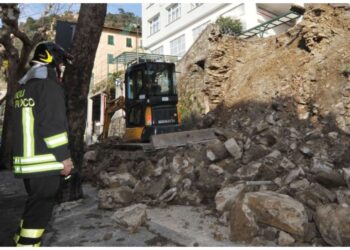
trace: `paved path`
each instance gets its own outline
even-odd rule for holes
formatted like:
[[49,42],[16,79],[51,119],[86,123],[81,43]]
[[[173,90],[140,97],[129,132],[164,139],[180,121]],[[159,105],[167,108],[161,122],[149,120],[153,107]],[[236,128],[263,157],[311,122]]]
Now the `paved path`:
[[[114,224],[110,218],[115,211],[102,210],[97,208],[97,190],[89,184],[84,184],[84,190],[85,198],[79,201],[65,203],[60,205],[56,206],[53,218],[43,240],[43,246],[237,246],[227,239],[228,235],[228,227],[218,224],[217,219],[206,211],[205,207],[179,206],[169,206],[165,208],[159,208],[157,207],[148,209],[148,221],[146,225],[140,228],[138,232],[130,234],[127,230]],[[17,226],[25,200],[25,192],[21,180],[14,179],[11,173],[7,171],[1,171],[0,176],[0,246],[9,246],[13,234]]]

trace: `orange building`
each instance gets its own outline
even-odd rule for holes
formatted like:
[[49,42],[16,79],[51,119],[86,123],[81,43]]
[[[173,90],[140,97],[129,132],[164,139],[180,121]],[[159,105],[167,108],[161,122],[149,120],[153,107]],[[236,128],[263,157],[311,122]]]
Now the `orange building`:
[[113,60],[117,56],[123,52],[136,52],[136,50],[141,51],[142,46],[141,35],[141,31],[137,32],[133,31],[114,28],[108,27],[104,27],[101,35],[100,40],[96,54],[93,71],[93,75],[92,82],[95,86],[101,84],[107,80],[108,73],[113,73],[117,71],[117,67]]

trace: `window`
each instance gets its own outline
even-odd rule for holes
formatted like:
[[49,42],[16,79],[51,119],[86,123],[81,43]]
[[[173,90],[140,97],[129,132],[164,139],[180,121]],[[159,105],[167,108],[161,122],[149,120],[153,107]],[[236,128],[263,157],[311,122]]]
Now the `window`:
[[108,35],[108,45],[114,45],[114,36],[112,35]]
[[172,23],[173,22],[179,18],[181,17],[181,5],[179,4],[175,4],[171,5],[168,9],[168,23]]
[[107,62],[108,64],[112,64],[114,60],[113,54],[107,54]]
[[193,36],[193,40],[195,41],[202,32],[207,26],[209,23],[209,21],[197,27],[192,30]]
[[185,51],[185,35],[183,35],[175,39],[170,42],[170,47],[171,55],[178,56],[182,57],[180,56],[184,55]]
[[154,17],[150,20],[149,19],[150,31],[150,35],[151,35],[159,31],[160,30],[159,17],[159,13],[158,15]]
[[191,3],[190,10],[192,10],[202,5],[204,3]]
[[130,38],[126,38],[126,46],[128,47],[132,47],[132,39]]
[[161,46],[153,50],[151,50],[152,55],[153,54],[157,54],[161,55],[164,54],[164,48],[165,47]]
[[145,78],[147,83],[148,83],[146,87],[147,89],[147,93],[152,96],[156,96],[163,95],[161,96],[171,95],[175,95],[176,93],[175,78],[175,66],[173,65],[155,64],[149,64],[148,66],[147,64],[146,76]]

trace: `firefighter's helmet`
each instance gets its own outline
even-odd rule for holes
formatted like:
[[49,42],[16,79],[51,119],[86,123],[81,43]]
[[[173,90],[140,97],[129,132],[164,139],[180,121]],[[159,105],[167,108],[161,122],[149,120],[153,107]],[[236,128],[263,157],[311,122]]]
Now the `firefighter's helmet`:
[[45,43],[41,43],[36,47],[32,60],[33,63],[37,62],[50,64],[54,66],[57,66],[63,63],[64,64],[71,64],[73,59],[72,55],[67,52],[60,46],[52,42],[43,42]]

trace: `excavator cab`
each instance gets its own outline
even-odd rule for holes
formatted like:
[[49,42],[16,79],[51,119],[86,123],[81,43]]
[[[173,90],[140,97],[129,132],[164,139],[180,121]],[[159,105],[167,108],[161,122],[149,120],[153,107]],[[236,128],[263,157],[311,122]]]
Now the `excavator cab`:
[[126,132],[124,138],[125,141],[139,141],[146,142],[150,141],[151,135],[175,132],[180,131],[181,124],[179,113],[177,108],[178,98],[176,91],[175,68],[175,63],[157,62],[143,62],[138,64],[132,65],[126,70],[125,77],[125,101],[126,123]]

